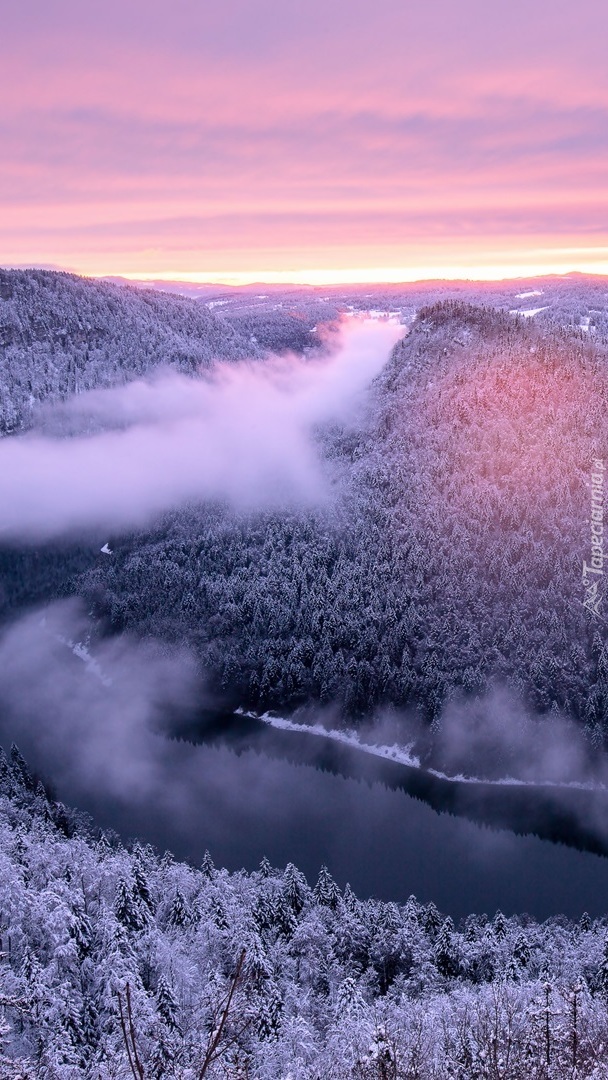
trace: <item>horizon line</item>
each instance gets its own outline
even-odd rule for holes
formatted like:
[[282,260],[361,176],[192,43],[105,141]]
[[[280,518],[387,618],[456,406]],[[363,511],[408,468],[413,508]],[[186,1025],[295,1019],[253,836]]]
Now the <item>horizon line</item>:
[[580,263],[566,267],[548,264],[529,266],[477,266],[473,267],[451,266],[432,268],[395,268],[377,267],[329,270],[273,270],[200,272],[182,271],[135,272],[87,271],[79,268],[46,263],[9,263],[4,269],[26,270],[31,269],[68,273],[97,280],[116,280],[131,284],[174,284],[179,285],[240,288],[252,286],[330,288],[345,286],[419,285],[439,283],[464,284],[482,284],[531,280],[550,277],[562,279],[574,276],[608,278],[608,261],[590,263]]
[[329,270],[297,270],[275,271],[271,270],[208,272],[177,272],[92,274],[93,277],[116,277],[131,282],[164,282],[178,284],[240,287],[253,286],[297,286],[314,288],[365,285],[425,284],[434,282],[479,283],[525,280],[550,277],[565,278],[574,275],[608,277],[608,262],[582,263],[565,267],[552,264],[510,267],[501,266],[481,267],[448,266],[433,268],[381,268],[377,267]]

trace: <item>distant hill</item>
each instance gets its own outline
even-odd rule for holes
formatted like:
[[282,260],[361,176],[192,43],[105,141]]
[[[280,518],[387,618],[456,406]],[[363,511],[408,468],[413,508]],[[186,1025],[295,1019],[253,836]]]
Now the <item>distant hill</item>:
[[234,361],[260,353],[253,342],[203,305],[187,298],[81,278],[73,275],[41,270],[0,270],[0,432],[10,432],[27,425],[38,402],[58,400],[71,393],[134,379],[158,365],[167,365],[189,373],[218,359]]
[[451,300],[493,308],[534,320],[548,329],[561,328],[608,343],[608,276],[574,273],[492,281],[456,280],[433,280],[399,283],[315,286],[254,284],[241,286],[201,285],[177,281],[133,282],[140,287],[193,297],[224,318],[239,331],[251,335],[262,347],[277,351],[289,348],[299,350],[315,343],[314,330],[317,324],[330,321],[344,313],[374,310],[379,314],[391,312],[400,316],[403,322],[410,322],[420,308]]

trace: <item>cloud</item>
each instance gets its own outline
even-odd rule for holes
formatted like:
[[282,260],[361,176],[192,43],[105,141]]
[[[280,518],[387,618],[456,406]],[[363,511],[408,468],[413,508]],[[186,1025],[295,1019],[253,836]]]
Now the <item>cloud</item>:
[[[174,720],[195,719],[206,702],[204,683],[191,651],[155,641],[140,641],[126,634],[87,644],[91,626],[80,601],[57,602],[21,617],[0,634],[0,743],[7,748],[15,740],[32,770],[54,789],[58,797],[94,814],[98,822],[121,829],[124,836],[137,834],[199,858],[211,840],[229,842],[230,832],[241,829],[243,817],[252,813],[275,817],[273,805],[280,805],[286,783],[277,766],[263,764],[255,754],[246,763],[220,748],[201,748],[166,738]],[[304,789],[276,828],[288,832],[296,823],[302,801],[307,805],[309,797]]]
[[188,652],[149,642],[139,642],[125,635],[97,643],[93,659],[84,643],[90,628],[79,601],[59,602],[21,618],[0,636],[0,697],[3,734],[18,739],[34,767],[57,782],[69,784],[70,789],[103,791],[107,797],[150,798],[159,785],[161,755],[155,744],[162,742],[153,729],[165,729],[167,718],[175,709],[183,713],[192,708],[200,688],[196,665]]
[[511,688],[496,686],[480,699],[448,702],[441,716],[434,738],[433,760],[436,766],[450,776],[465,775],[490,779],[515,778],[527,783],[561,784],[580,783],[605,785],[608,781],[608,768],[585,737],[581,728],[559,712],[538,715],[531,711]]
[[[606,215],[604,168],[608,72],[604,51],[607,6],[590,0],[583,19],[574,5],[514,2],[497,35],[494,9],[475,0],[456,5],[439,0],[429,4],[294,3],[280,7],[263,0],[208,6],[180,0],[169,20],[161,4],[78,5],[69,0],[45,8],[28,0],[7,10],[3,26],[4,55],[0,78],[6,82],[0,126],[3,154],[0,199],[12,207],[3,217],[0,238],[5,260],[72,264],[89,273],[227,271],[333,266],[426,266],[463,266],[488,260],[488,237],[500,237],[498,262],[524,249],[533,254],[540,231],[533,221],[550,204],[567,219],[553,228],[553,259],[557,266],[560,247],[575,248]],[[458,212],[479,206],[496,212],[494,226],[472,222],[461,245],[444,222],[446,205]],[[432,217],[427,234],[441,241],[441,256],[427,247],[414,219],[419,213]],[[386,241],[375,238],[378,215],[391,214]],[[219,217],[238,223],[232,232],[208,234]],[[513,209],[514,194],[529,214],[530,228]],[[199,223],[189,234],[180,225],[186,217]],[[241,221],[250,235],[237,240]]]
[[264,364],[217,365],[209,375],[195,380],[169,373],[152,380],[74,397],[57,410],[55,420],[71,427],[71,436],[62,438],[38,432],[0,440],[0,539],[42,539],[90,529],[123,530],[144,525],[158,514],[191,501],[224,498],[240,509],[326,499],[329,490],[312,432],[316,424],[336,418],[344,420],[356,405],[357,396],[380,369],[403,329],[395,324],[357,321],[343,328],[329,357],[305,360],[295,357],[271,358]]

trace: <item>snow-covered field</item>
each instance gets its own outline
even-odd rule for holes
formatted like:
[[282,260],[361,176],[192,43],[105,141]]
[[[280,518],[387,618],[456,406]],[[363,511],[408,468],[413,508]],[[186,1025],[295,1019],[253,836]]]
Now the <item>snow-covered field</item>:
[[520,315],[526,318],[530,318],[535,316],[541,312],[548,309],[546,304],[545,306],[536,308],[528,309],[514,309],[510,311],[510,314],[516,315]]

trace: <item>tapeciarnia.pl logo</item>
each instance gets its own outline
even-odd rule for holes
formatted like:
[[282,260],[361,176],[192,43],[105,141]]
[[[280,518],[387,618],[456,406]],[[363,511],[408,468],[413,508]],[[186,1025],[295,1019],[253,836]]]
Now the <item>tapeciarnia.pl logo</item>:
[[603,549],[604,527],[604,483],[605,467],[602,459],[594,458],[592,462],[591,485],[590,548],[590,562],[583,561],[582,579],[585,591],[583,606],[594,617],[601,617],[600,606],[603,598],[601,588],[604,571],[605,554]]

